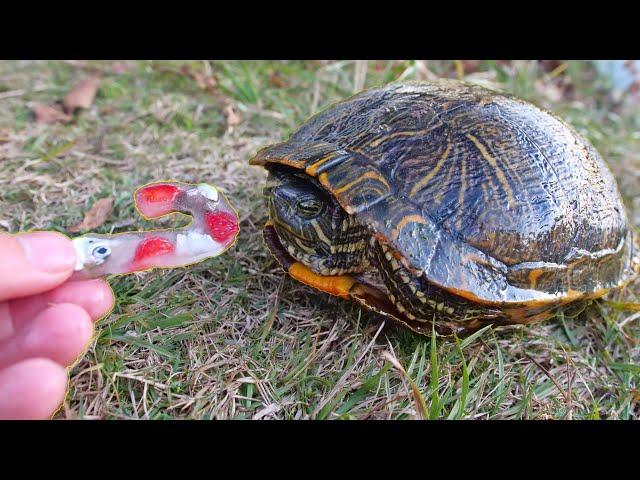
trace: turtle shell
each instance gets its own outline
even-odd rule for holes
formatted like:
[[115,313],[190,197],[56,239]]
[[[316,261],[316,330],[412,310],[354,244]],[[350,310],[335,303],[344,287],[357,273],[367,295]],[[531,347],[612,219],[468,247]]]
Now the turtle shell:
[[249,162],[258,166],[277,162],[306,172],[331,192],[343,208],[399,253],[405,265],[440,287],[472,301],[491,304],[542,303],[598,296],[623,282],[631,273],[632,233],[615,180],[594,147],[560,119],[531,104],[508,95],[459,82],[445,81],[434,83],[396,83],[363,92],[333,106],[311,118],[288,141],[261,149]]

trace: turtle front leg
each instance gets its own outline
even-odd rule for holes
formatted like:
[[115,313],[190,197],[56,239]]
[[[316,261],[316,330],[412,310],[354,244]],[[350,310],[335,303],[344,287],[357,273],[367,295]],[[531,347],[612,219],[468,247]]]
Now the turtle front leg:
[[[316,289],[331,295],[354,301],[367,308],[404,325],[411,330],[422,335],[432,335],[432,320],[423,321],[411,319],[397,309],[384,291],[348,275],[325,276],[317,274],[300,262],[296,261],[284,248],[278,237],[272,222],[268,221],[263,230],[263,240],[282,268],[297,280]],[[440,334],[452,334],[452,329],[436,324],[435,329]],[[455,332],[461,334],[462,330]]]
[[323,276],[316,273],[300,262],[296,261],[283,247],[278,238],[272,223],[268,221],[263,230],[263,238],[268,248],[272,253],[278,262],[292,277],[301,282],[316,289],[334,296],[338,296],[346,299],[350,299],[350,290],[357,281],[352,277],[347,275],[329,276]]

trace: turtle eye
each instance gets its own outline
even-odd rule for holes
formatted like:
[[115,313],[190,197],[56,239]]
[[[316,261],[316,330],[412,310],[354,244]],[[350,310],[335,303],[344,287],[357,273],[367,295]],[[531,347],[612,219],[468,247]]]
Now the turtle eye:
[[95,248],[94,248],[92,252],[92,256],[97,259],[104,259],[109,256],[111,252],[109,248],[105,246],[99,246]]
[[298,213],[302,216],[307,218],[311,218],[316,216],[321,213],[323,207],[323,203],[315,199],[306,199],[298,202],[297,207]]

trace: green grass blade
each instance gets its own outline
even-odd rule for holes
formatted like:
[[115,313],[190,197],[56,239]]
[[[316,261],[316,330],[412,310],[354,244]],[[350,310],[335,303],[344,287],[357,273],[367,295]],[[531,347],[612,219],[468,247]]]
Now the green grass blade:
[[441,407],[439,392],[439,368],[437,350],[437,342],[434,323],[432,325],[431,346],[431,378],[430,382],[431,390],[431,403],[429,411],[429,419],[437,419],[440,417]]

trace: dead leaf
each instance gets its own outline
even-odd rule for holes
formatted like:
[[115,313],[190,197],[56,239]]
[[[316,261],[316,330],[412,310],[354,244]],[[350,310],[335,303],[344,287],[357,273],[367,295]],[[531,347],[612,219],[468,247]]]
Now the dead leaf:
[[89,109],[92,104],[98,88],[99,82],[99,74],[93,74],[93,75],[83,80],[74,86],[72,90],[66,95],[63,101],[64,108],[66,113],[72,113],[78,108]]
[[534,82],[534,86],[537,92],[544,96],[553,102],[557,102],[561,101],[564,97],[564,91],[557,83],[553,81],[538,80]]
[[551,72],[562,66],[564,62],[561,60],[540,60],[539,63],[543,70],[547,72]]
[[461,60],[461,64],[464,72],[465,74],[472,73],[476,72],[481,62],[481,60]]
[[117,75],[121,75],[126,73],[130,70],[131,66],[132,65],[122,62],[116,62],[111,65],[110,69],[111,73],[113,73]]
[[85,213],[82,222],[68,228],[68,231],[76,233],[81,231],[94,229],[103,225],[113,209],[114,200],[111,196],[97,200],[90,209]]
[[33,108],[33,112],[35,116],[36,123],[40,123],[51,124],[57,122],[61,122],[66,123],[71,121],[71,117],[64,112],[63,112],[61,108],[54,106],[40,104],[36,104]]
[[232,127],[238,125],[242,122],[242,118],[240,114],[233,109],[232,105],[227,105],[224,109],[224,113],[226,117],[228,127]]
[[198,87],[204,90],[207,88],[206,80],[205,79],[205,75],[200,72],[193,72],[192,77],[196,82],[198,86]]
[[63,62],[74,67],[83,69],[87,67],[88,65],[88,61],[86,60],[66,60]]
[[288,88],[289,84],[287,80],[283,78],[281,74],[277,72],[273,71],[269,74],[269,81],[271,85],[277,88]]
[[215,89],[217,85],[217,79],[213,76],[206,76],[205,78],[205,82],[206,86],[210,91],[211,93],[215,93]]
[[385,61],[378,60],[373,62],[373,69],[377,72],[383,72],[386,68],[386,66],[387,62]]
[[216,94],[217,79],[212,75],[204,73],[197,71],[192,71],[190,65],[185,64],[180,67],[179,72],[182,75],[187,76],[193,79],[202,90],[209,90],[209,93]]
[[101,107],[99,111],[101,115],[108,115],[114,113],[117,109],[116,105],[112,104],[108,104]]
[[198,85],[202,90],[210,90],[213,94],[217,83],[215,77],[206,75],[200,72],[193,72],[192,76]]

